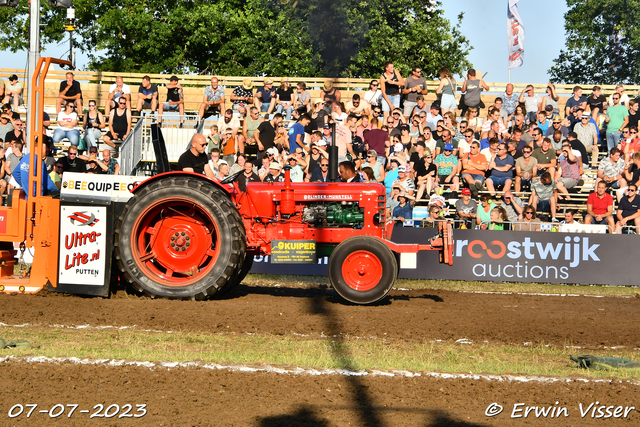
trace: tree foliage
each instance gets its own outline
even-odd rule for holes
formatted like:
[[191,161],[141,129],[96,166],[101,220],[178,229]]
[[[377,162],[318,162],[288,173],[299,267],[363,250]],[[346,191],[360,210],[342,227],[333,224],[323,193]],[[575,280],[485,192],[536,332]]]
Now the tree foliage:
[[640,79],[640,27],[636,24],[640,18],[640,2],[636,0],[566,0],[569,10],[565,15],[565,27],[567,39],[566,49],[561,51],[559,57],[554,60],[555,64],[549,71],[553,81],[563,83],[579,82],[593,84],[615,84],[620,83],[637,84]]
[[[466,57],[471,48],[467,39],[443,17],[442,9],[431,9],[432,0],[304,0],[74,0],[77,22],[77,47],[90,57],[89,69],[128,72],[160,73],[187,72],[228,75],[348,76],[370,78],[378,78],[386,61],[392,61],[405,76],[414,64],[422,67],[426,76],[435,76],[438,69],[444,66],[457,73],[471,66]],[[28,49],[28,2],[22,0],[20,8],[0,10],[0,20],[11,23],[5,33],[0,35],[0,47],[15,51]],[[60,41],[65,35],[62,25],[66,11],[51,10],[43,4],[41,21],[47,24],[42,33],[42,43]]]

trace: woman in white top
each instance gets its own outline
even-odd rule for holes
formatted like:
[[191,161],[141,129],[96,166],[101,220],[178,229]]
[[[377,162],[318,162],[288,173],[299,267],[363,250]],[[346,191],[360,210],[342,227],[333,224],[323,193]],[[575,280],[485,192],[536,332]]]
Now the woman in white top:
[[75,106],[73,102],[67,102],[65,106],[65,110],[58,113],[57,119],[58,127],[54,131],[53,138],[53,142],[57,143],[65,137],[69,140],[70,144],[76,147],[79,145],[80,131],[75,127],[78,123],[78,117],[74,110]]
[[369,89],[365,93],[364,98],[372,107],[375,106],[381,107],[382,92],[379,88],[379,80],[373,80],[370,82]]

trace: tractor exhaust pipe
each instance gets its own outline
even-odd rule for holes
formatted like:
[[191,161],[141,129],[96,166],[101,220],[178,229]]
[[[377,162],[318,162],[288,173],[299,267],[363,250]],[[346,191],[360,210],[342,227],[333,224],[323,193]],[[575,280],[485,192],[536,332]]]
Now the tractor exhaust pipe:
[[338,148],[336,144],[336,124],[331,122],[331,144],[328,148],[329,160],[328,174],[328,178],[330,182],[334,182],[338,181]]

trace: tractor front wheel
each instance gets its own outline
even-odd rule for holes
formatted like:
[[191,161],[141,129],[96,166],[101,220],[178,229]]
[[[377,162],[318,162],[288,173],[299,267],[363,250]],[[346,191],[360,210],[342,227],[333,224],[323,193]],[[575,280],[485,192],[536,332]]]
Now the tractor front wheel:
[[398,272],[398,266],[394,254],[382,240],[367,236],[356,236],[348,239],[339,244],[333,251],[329,260],[329,277],[333,287],[340,296],[351,302],[359,304],[368,304],[373,303],[385,297],[395,282]]

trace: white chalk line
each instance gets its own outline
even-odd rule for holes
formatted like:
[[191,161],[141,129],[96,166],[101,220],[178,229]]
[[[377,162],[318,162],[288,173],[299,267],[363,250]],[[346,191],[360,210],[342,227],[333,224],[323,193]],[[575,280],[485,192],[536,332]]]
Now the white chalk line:
[[472,291],[458,290],[436,289],[431,290],[429,289],[419,289],[397,288],[393,288],[394,290],[407,291],[438,291],[442,290],[446,291],[463,293],[478,294],[513,295],[534,296],[557,297],[581,297],[604,298],[622,298],[626,299],[635,298],[632,296],[603,295],[566,294],[537,293],[516,292],[500,291]]
[[576,378],[530,376],[520,375],[499,375],[466,373],[462,374],[434,372],[416,372],[405,370],[361,370],[318,368],[286,368],[267,364],[253,365],[209,363],[195,361],[185,362],[171,362],[135,361],[112,359],[100,359],[69,357],[21,356],[5,356],[0,358],[0,363],[17,363],[68,364],[117,367],[130,366],[151,369],[171,369],[180,368],[218,370],[249,373],[268,373],[286,375],[299,375],[318,376],[339,375],[343,376],[400,377],[408,378],[421,377],[426,378],[480,380],[503,382],[534,383],[593,383],[626,384],[640,387],[640,380],[623,380]]

